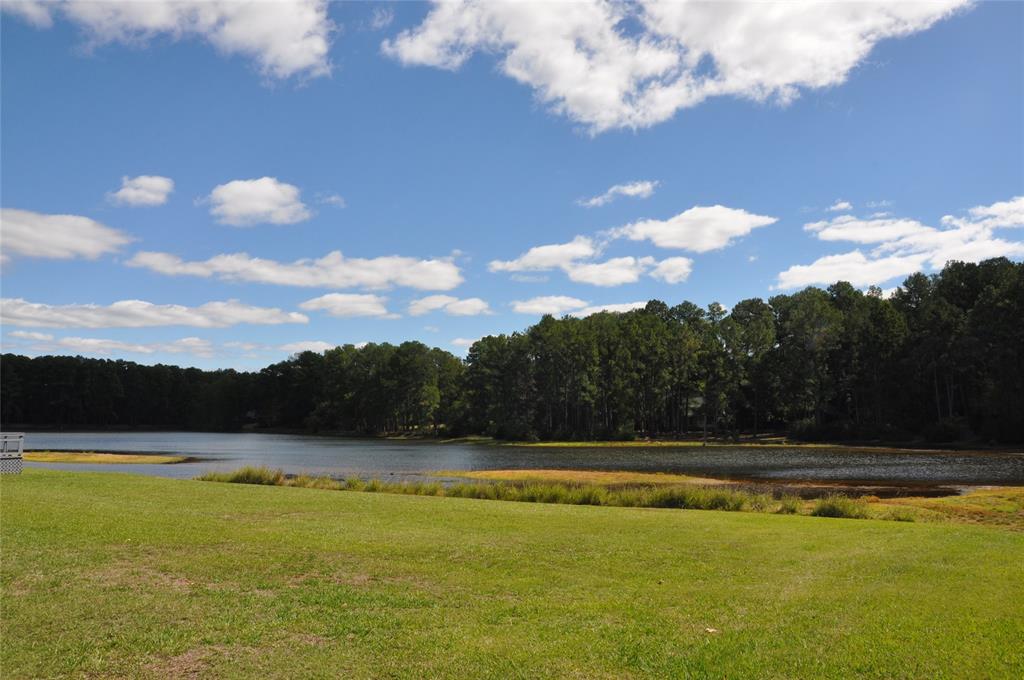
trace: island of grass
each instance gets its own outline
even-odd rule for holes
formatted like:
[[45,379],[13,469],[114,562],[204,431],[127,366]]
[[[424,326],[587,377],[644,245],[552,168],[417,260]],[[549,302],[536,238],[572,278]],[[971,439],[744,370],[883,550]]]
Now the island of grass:
[[122,464],[176,464],[196,460],[191,456],[160,454],[77,451],[28,451],[23,454],[23,459],[30,462],[53,463]]
[[0,539],[3,543],[0,669],[4,678],[69,677],[475,677],[1016,678],[1024,672],[1024,578],[1024,535],[1002,529],[969,525],[883,522],[769,514],[556,505],[187,481],[138,476],[33,469],[0,479]]

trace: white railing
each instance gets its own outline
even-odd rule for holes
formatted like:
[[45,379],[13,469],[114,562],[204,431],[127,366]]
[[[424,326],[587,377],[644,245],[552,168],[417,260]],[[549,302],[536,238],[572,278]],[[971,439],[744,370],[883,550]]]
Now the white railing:
[[21,474],[23,462],[24,433],[18,433],[11,432],[7,433],[0,433],[0,474]]

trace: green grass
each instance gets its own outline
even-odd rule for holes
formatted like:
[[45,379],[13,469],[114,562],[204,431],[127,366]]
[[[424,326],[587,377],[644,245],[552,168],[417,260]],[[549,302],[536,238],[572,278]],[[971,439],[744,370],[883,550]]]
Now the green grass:
[[1024,671],[1024,578],[1024,535],[983,526],[840,520],[760,513],[732,513],[520,503],[173,480],[129,475],[35,470],[0,479],[0,587],[0,675],[6,679],[66,676],[141,677],[366,677],[1019,678]]

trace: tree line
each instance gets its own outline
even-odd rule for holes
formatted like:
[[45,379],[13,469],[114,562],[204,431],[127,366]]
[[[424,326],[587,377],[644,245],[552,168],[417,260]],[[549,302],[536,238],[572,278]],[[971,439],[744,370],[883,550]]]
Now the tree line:
[[5,426],[166,428],[233,431],[245,427],[357,433],[482,434],[508,439],[604,439],[705,434],[723,436],[781,430],[806,438],[946,441],[967,438],[998,442],[1024,442],[1024,265],[999,257],[978,264],[951,262],[937,275],[914,274],[888,299],[875,287],[865,293],[844,282],[787,295],[742,300],[728,310],[714,302],[705,309],[687,301],[673,306],[654,300],[636,311],[556,319],[549,316],[522,332],[484,337],[472,345],[465,360],[422,343],[346,345],[321,353],[303,352],[256,372],[214,371],[65,356],[26,357],[5,353],[0,370],[0,418]]

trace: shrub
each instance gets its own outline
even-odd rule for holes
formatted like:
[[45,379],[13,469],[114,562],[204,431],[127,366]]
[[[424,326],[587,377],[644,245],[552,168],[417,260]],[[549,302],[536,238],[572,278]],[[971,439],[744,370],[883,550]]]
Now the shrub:
[[884,516],[884,519],[902,522],[914,522],[916,518],[915,514],[910,508],[894,507]]
[[278,469],[273,470],[264,466],[246,466],[232,472],[224,473],[207,473],[196,478],[205,481],[265,485],[282,485],[285,478],[282,470]]
[[776,512],[780,514],[798,514],[803,506],[803,500],[798,496],[786,494],[780,500]]
[[812,516],[840,518],[862,519],[867,517],[867,506],[863,501],[852,499],[842,495],[834,494],[822,498],[817,501],[811,512]]

